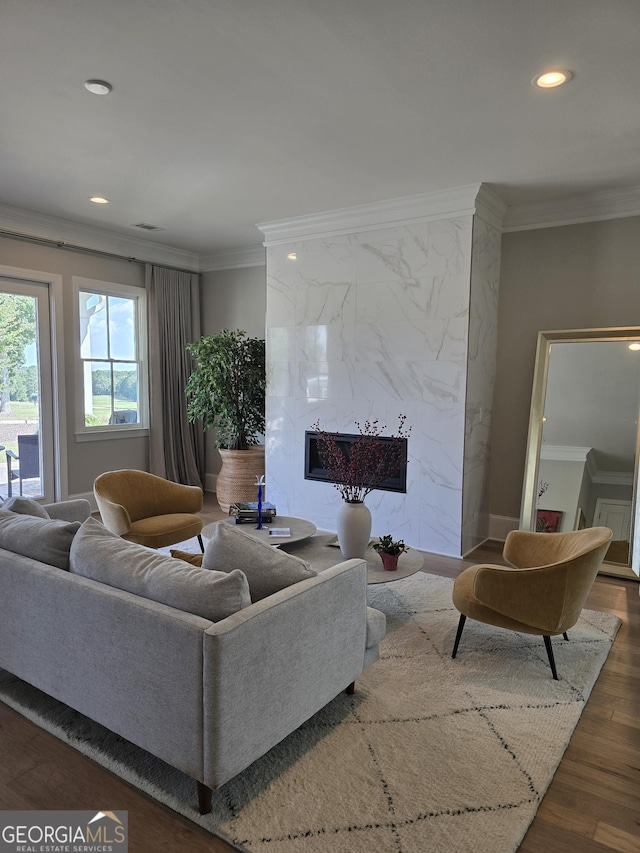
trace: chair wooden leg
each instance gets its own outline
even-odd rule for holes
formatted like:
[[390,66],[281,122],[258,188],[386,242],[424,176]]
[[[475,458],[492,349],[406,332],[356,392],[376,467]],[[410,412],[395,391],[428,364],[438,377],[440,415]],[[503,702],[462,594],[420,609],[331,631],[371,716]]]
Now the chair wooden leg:
[[549,662],[552,672],[554,680],[559,680],[556,669],[553,651],[551,643],[551,639],[549,635],[544,635],[543,637],[549,660]]
[[466,616],[462,613],[459,620],[457,632],[451,657],[455,659],[457,652],[462,633],[466,620]]
[[569,640],[568,636],[566,632],[564,632],[563,635],[564,640],[567,641]]
[[201,782],[197,780],[197,791],[199,814],[204,815],[210,813],[212,809],[212,789],[205,785]]
[[204,547],[202,536],[199,534],[198,533],[197,538],[201,548],[201,551],[204,553],[205,548]]

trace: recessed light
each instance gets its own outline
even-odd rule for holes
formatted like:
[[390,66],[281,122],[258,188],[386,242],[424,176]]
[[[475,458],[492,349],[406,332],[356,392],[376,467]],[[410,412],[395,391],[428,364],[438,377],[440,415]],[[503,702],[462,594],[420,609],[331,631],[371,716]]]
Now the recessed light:
[[96,204],[108,204],[109,200],[107,198],[99,196],[94,196],[89,198],[90,201]]
[[566,70],[561,70],[557,69],[544,72],[534,77],[531,84],[541,88],[554,88],[562,85],[570,81],[573,77],[573,72]]
[[85,88],[90,92],[97,95],[108,95],[112,90],[112,85],[106,81],[100,80],[87,80],[84,84]]
[[640,342],[635,342],[628,345],[628,348],[633,351],[637,351],[640,350]]
[[297,259],[297,255],[296,252],[290,252],[289,254],[288,252],[287,258],[290,260],[295,260]]

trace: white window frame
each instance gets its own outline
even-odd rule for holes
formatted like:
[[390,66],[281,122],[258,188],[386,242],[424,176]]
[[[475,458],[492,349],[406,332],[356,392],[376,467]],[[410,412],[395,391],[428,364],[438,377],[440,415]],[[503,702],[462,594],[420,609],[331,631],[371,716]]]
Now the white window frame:
[[[50,339],[47,343],[50,349],[50,389],[44,382],[41,391],[52,398],[47,402],[43,400],[44,409],[51,406],[51,415],[41,408],[43,436],[52,435],[43,442],[45,476],[43,480],[44,501],[66,499],[68,491],[66,428],[67,424],[66,411],[64,345],[64,335],[62,319],[63,283],[61,274],[50,273],[4,265],[0,265],[0,277],[12,279],[20,286],[39,284],[48,288],[48,298]],[[46,473],[49,468],[52,474]]]
[[[74,331],[74,347],[76,368],[75,395],[76,412],[75,425],[75,436],[77,441],[85,441],[139,437],[148,435],[149,421],[149,394],[146,293],[145,288],[117,283],[72,276]],[[88,292],[108,296],[119,296],[136,300],[137,341],[138,345],[137,361],[139,365],[138,412],[139,422],[134,424],[114,424],[95,426],[85,425],[84,402],[84,372],[81,354],[79,292]]]

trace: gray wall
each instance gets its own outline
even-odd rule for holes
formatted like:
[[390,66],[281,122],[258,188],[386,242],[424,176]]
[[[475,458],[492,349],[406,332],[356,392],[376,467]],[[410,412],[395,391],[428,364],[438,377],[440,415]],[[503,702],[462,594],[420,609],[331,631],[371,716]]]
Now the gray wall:
[[75,401],[73,379],[76,373],[76,356],[77,348],[72,325],[72,276],[78,276],[140,287],[144,287],[144,272],[141,264],[117,260],[0,237],[0,265],[61,275],[63,283],[64,362],[65,366],[68,470],[68,495],[91,493],[95,477],[101,472],[121,468],[148,469],[148,438],[119,438],[77,443],[74,435],[75,413]]
[[266,310],[266,266],[257,266],[234,269],[206,272],[201,275],[201,323],[203,335],[209,335],[225,329],[240,329],[246,331],[251,337],[265,338]]
[[[503,234],[498,319],[498,354],[493,423],[491,481],[491,514],[515,518],[519,516],[537,331],[542,330],[608,326],[640,325],[640,217],[629,218]],[[257,337],[264,337],[266,306],[265,267],[250,267],[202,274],[202,332],[206,335],[224,328],[240,328]],[[71,277],[75,275],[138,286],[144,285],[141,265],[0,238],[0,264],[62,274],[65,293],[64,318],[71,317]],[[77,444],[72,429],[75,415],[71,381],[68,381],[67,419],[70,427],[67,441],[69,464],[69,494],[89,492],[96,474],[119,467],[147,468],[148,458],[147,439],[117,439]],[[74,365],[74,344],[68,320],[65,326],[65,363],[69,377]],[[208,447],[208,472],[217,472],[217,454]]]
[[640,325],[640,216],[621,219],[503,234],[498,320],[498,353],[493,422],[491,478],[491,514],[519,518],[537,333],[544,330]]
[[[519,518],[537,333],[542,330],[640,325],[640,216],[620,219],[503,234],[498,313],[498,351],[493,420],[490,511],[494,515]],[[224,328],[242,328],[256,336],[263,336],[266,301],[265,272],[263,266],[204,274],[203,279],[203,334]],[[208,456],[215,459],[215,451]]]
[[[266,309],[266,266],[257,266],[234,269],[206,272],[201,275],[201,323],[202,335],[209,335],[225,329],[235,330],[240,329],[245,331],[250,337],[265,338]],[[214,486],[210,477],[218,473],[221,466],[220,456],[214,446],[214,435],[209,430],[205,437],[205,465],[206,479],[205,486],[208,490]]]

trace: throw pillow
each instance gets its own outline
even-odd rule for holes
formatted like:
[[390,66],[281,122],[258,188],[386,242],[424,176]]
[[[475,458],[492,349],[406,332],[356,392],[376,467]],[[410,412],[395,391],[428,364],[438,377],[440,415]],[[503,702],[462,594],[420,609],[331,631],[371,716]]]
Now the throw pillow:
[[97,520],[89,518],[81,526],[71,548],[70,569],[74,573],[216,622],[249,605],[251,601],[247,580],[239,570],[229,574],[182,566],[173,559],[144,546],[129,542],[110,532]]
[[0,512],[0,547],[12,552],[64,570],[69,568],[70,548],[74,537],[80,526],[80,522],[67,522],[17,513],[3,509]]
[[3,504],[2,509],[20,514],[43,518],[50,518],[48,512],[36,501],[30,498],[21,496],[15,496],[10,498]]
[[194,566],[201,567],[203,555],[202,553],[196,553],[186,552],[172,548],[170,551],[172,557],[182,560]]
[[202,568],[224,572],[242,571],[246,575],[253,603],[301,580],[313,577],[317,574],[308,563],[295,556],[274,548],[242,531],[236,526],[220,522],[206,545],[202,563]]

